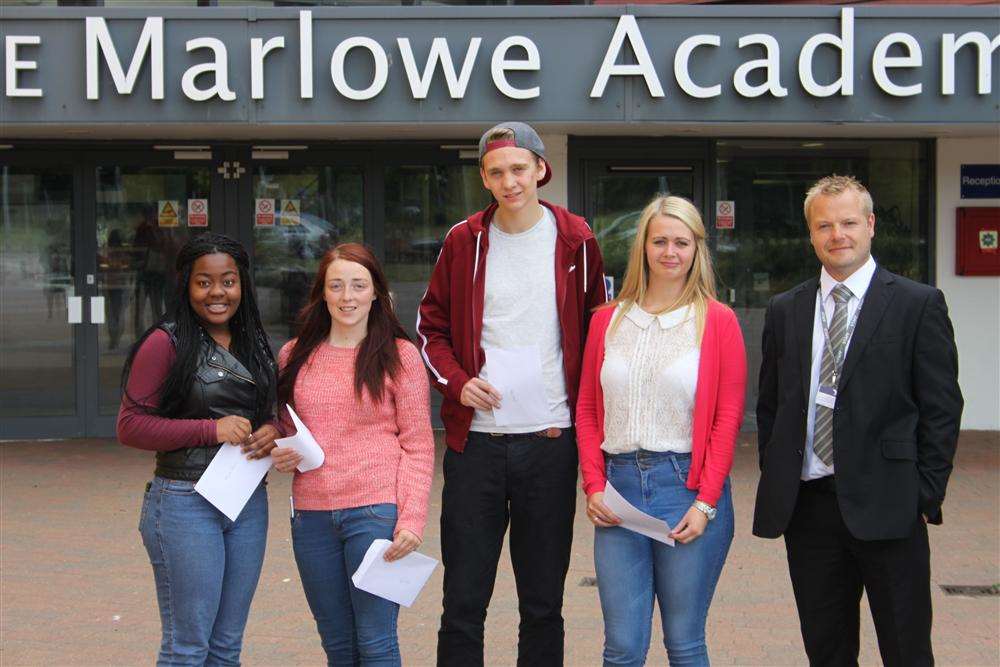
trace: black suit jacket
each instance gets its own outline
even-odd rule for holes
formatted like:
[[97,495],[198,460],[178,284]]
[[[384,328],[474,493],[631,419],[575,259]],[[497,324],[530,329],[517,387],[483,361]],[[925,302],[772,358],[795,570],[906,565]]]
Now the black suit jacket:
[[[939,290],[895,275],[878,266],[867,291],[840,377],[833,421],[833,455],[838,504],[847,527],[858,540],[905,538],[922,513],[932,523],[941,523],[941,508],[958,438],[963,401],[957,381],[957,352],[944,298]],[[763,354],[756,411],[761,472],[756,501],[753,530],[756,536],[775,538],[786,530],[796,503],[803,461],[810,382],[813,328],[819,280],[815,278],[771,299],[767,310],[762,342]]]

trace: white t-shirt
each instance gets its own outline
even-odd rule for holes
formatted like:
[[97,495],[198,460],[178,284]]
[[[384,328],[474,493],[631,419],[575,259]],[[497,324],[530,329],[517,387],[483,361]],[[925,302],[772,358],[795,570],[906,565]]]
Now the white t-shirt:
[[543,216],[529,229],[516,235],[503,232],[494,223],[489,230],[489,249],[486,259],[485,294],[481,345],[487,352],[486,361],[478,376],[489,382],[490,362],[488,350],[492,348],[507,349],[537,345],[542,364],[542,373],[550,416],[544,423],[497,426],[492,411],[476,410],[471,425],[472,432],[529,433],[552,427],[568,428],[572,423],[566,390],[555,284],[555,256],[557,232],[555,219],[551,211],[543,207]]

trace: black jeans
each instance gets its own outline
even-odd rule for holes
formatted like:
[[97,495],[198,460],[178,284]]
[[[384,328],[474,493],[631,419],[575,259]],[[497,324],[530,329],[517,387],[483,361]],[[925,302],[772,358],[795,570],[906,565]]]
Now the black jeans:
[[569,565],[575,507],[578,457],[573,429],[565,429],[557,439],[534,435],[496,436],[471,432],[463,454],[449,449],[445,454],[441,525],[442,558],[444,567],[444,606],[438,640],[438,666],[471,667],[483,664],[484,623],[493,588],[504,536],[510,523],[510,552],[518,595],[520,618],[518,649],[518,666],[557,666],[563,663],[564,626],[561,612],[565,579]]
[[931,608],[928,530],[923,520],[916,518],[910,535],[902,539],[863,541],[852,536],[842,520],[833,478],[802,483],[794,513],[785,535],[787,556],[806,652],[812,667],[855,667],[858,663],[859,647],[860,601],[862,590],[866,591],[874,622],[882,661],[888,667],[921,667],[934,665],[931,643]]

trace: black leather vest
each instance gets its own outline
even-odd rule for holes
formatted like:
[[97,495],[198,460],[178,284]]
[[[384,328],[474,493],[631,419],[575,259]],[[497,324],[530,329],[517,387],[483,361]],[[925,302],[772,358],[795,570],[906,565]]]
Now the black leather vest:
[[[261,425],[255,421],[256,396],[259,389],[248,369],[231,353],[218,345],[210,336],[202,332],[201,348],[190,395],[177,413],[169,416],[176,419],[218,419],[232,414],[250,419],[255,430]],[[197,481],[221,447],[220,443],[212,446],[196,446],[169,451],[157,452],[155,474],[164,478]],[[161,327],[173,338],[175,328],[172,323],[166,323]],[[272,395],[275,384],[272,379]]]

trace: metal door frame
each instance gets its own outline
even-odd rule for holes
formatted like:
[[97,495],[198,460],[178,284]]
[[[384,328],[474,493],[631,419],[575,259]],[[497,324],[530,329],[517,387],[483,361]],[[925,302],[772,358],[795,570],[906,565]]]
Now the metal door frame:
[[647,167],[649,173],[657,173],[656,167],[691,167],[694,175],[694,204],[702,211],[711,243],[714,244],[714,225],[709,224],[715,209],[709,210],[709,205],[714,189],[712,174],[713,140],[667,137],[584,137],[570,136],[568,140],[568,200],[572,210],[588,215],[588,177],[596,169],[606,169],[613,166],[635,168],[640,172]]

